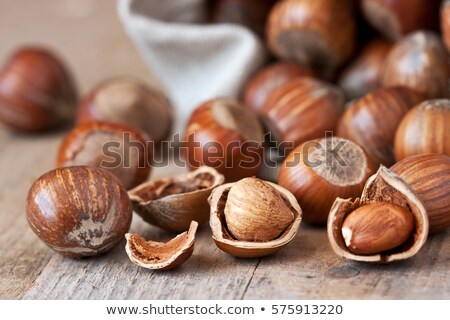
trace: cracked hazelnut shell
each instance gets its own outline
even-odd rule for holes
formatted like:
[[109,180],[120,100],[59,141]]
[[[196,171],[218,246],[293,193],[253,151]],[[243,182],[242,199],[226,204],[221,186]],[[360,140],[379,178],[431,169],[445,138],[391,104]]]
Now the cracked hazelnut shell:
[[396,130],[403,116],[413,107],[423,100],[423,96],[412,90],[405,87],[390,87],[388,88],[381,88],[355,101],[349,107],[345,112],[339,122],[337,128],[337,135],[346,138],[355,142],[362,146],[376,164],[391,165],[395,162],[393,150],[394,139]]
[[273,54],[281,59],[294,61],[300,64],[310,66],[325,78],[329,78],[337,67],[341,66],[352,54],[356,43],[356,19],[354,13],[354,5],[352,1],[344,0],[339,1],[327,0],[287,0],[277,2],[271,11],[268,20],[266,34],[269,47]]
[[422,154],[408,157],[396,163],[391,169],[395,173],[401,177],[417,194],[426,209],[429,220],[430,230],[432,233],[447,229],[450,225],[450,157],[442,154]]
[[[58,152],[57,163],[57,167],[64,167],[82,165],[100,167],[111,172],[119,178],[123,186],[128,190],[144,182],[148,177],[151,171],[149,150],[147,145],[148,139],[145,134],[132,127],[126,125],[101,122],[94,122],[79,125],[70,131],[63,141]],[[105,150],[104,147],[108,142],[112,146]]]
[[74,116],[77,99],[77,91],[71,73],[63,62],[56,54],[47,49],[39,47],[23,47],[12,54],[0,72],[0,121],[13,130],[28,132],[35,132],[42,131],[56,127],[68,122]]
[[446,99],[434,99],[425,101],[411,109],[402,119],[396,131],[394,143],[394,149],[395,159],[398,161],[413,155],[427,153],[441,153],[450,156],[450,100]]
[[236,100],[227,98],[217,98],[201,104],[192,114],[188,122],[184,136],[185,146],[183,150],[189,169],[194,170],[201,166],[211,166],[225,176],[226,181],[230,182],[239,180],[245,177],[256,175],[262,164],[263,149],[262,144],[264,139],[262,127],[256,115]]
[[156,180],[145,183],[129,191],[129,195],[135,212],[143,218],[148,223],[173,232],[180,232],[185,231],[189,228],[191,221],[196,221],[200,224],[207,222],[209,215],[209,208],[207,200],[213,189],[224,182],[224,177],[213,168],[205,167],[201,167],[196,170],[185,174],[181,174],[173,177]]
[[[361,198],[351,199],[347,199],[337,198],[332,207],[328,219],[327,231],[329,241],[333,250],[337,255],[351,260],[375,263],[388,263],[411,258],[419,252],[425,243],[427,239],[429,228],[429,223],[425,208],[415,191],[401,178],[385,167],[381,166],[377,173],[369,178],[363,191]],[[342,233],[344,221],[356,210],[362,210],[364,207],[375,204],[380,205],[387,204],[388,206],[395,205],[409,211],[414,220],[414,229],[407,240],[400,245],[386,251],[362,254],[353,252],[347,247],[345,239]],[[379,233],[381,238],[387,235],[383,232],[390,226],[377,222],[373,225],[379,229],[374,231]],[[368,220],[364,222],[366,225],[372,222]],[[366,226],[366,230],[371,229]],[[374,242],[374,246],[379,244]],[[371,246],[370,243],[365,246]]]
[[188,230],[178,235],[166,243],[157,242],[146,240],[142,237],[136,234],[128,233],[125,235],[127,242],[125,248],[131,262],[143,268],[154,270],[170,270],[178,267],[187,261],[192,255],[194,248],[196,230],[197,232],[198,222],[192,221]]
[[273,90],[291,80],[300,77],[314,77],[315,75],[314,71],[308,67],[303,66],[292,62],[276,62],[264,68],[255,74],[249,81],[246,86],[244,94],[244,105],[249,108],[257,114],[260,114],[260,111],[263,107],[269,95]]
[[362,191],[366,181],[375,171],[376,167],[360,146],[347,139],[336,137],[308,141],[294,149],[286,158],[281,166],[279,178],[279,184],[291,192],[295,196],[303,211],[303,221],[313,224],[325,224],[331,207],[337,196],[346,198],[359,196]]
[[325,132],[334,130],[339,118],[344,111],[344,104],[345,100],[343,92],[339,88],[324,82],[309,78],[298,78],[292,80],[277,88],[269,95],[265,104],[261,112],[261,118],[267,128],[271,133],[273,138],[279,142],[293,142],[293,148],[306,141],[324,136]]
[[119,243],[129,229],[132,217],[132,206],[125,190],[118,179],[107,171],[99,168],[78,166],[67,168],[59,168],[46,173],[37,179],[30,188],[27,199],[26,211],[28,223],[33,231],[44,243],[57,252],[63,255],[76,258],[98,255],[111,249]]
[[395,44],[386,59],[382,77],[382,83],[384,87],[400,85],[408,87],[424,95],[429,99],[436,98],[448,98],[450,94],[449,89],[450,67],[449,62],[448,53],[442,41],[438,35],[429,31],[417,31],[404,38]]
[[[289,191],[275,184],[255,178],[246,178],[238,182],[225,184],[214,189],[208,200],[211,207],[210,224],[214,240],[219,249],[229,254],[239,257],[245,257],[249,258],[266,256],[275,253],[291,242],[297,233],[301,221],[302,211],[295,198]],[[233,223],[234,231],[238,230],[237,238],[229,229],[229,223]],[[238,210],[233,215],[226,210]],[[230,209],[230,195],[233,203]],[[277,229],[274,233],[270,228]],[[231,189],[238,186],[233,192]]]
[[89,93],[81,102],[78,109],[77,120],[78,124],[83,124],[94,120],[98,121],[114,123],[121,123],[138,129],[147,134],[157,145],[162,141],[168,138],[172,127],[173,117],[173,112],[171,104],[169,100],[162,91],[156,88],[145,84],[139,80],[131,77],[118,77],[102,82]]

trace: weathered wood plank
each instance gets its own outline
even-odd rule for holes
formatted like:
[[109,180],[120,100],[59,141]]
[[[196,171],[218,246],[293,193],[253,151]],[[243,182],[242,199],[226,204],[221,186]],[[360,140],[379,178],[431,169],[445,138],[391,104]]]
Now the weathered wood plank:
[[334,255],[329,245],[324,231],[303,226],[303,230],[291,245],[277,255],[263,259],[259,265],[245,294],[243,299],[270,299],[274,298],[283,299],[450,299],[450,247],[449,242],[450,232],[432,236],[423,251],[411,260],[389,265],[372,265],[348,261]]

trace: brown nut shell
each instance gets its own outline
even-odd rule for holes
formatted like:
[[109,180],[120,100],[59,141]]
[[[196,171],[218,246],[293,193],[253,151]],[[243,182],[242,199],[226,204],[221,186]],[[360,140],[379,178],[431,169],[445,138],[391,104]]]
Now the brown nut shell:
[[125,248],[131,262],[143,268],[155,270],[171,270],[185,263],[191,256],[194,250],[195,236],[197,230],[198,224],[195,220],[190,223],[189,230],[178,235],[167,243],[148,241],[136,234],[128,233],[125,235],[127,242]]
[[215,169],[208,167],[201,167],[194,171],[168,178],[147,182],[135,188],[128,193],[132,203],[134,211],[144,219],[148,223],[173,232],[179,232],[186,231],[189,227],[192,221],[196,221],[200,224],[207,222],[209,215],[209,208],[207,200],[213,189],[224,182],[224,176],[218,173]]
[[46,173],[36,180],[28,193],[26,210],[28,223],[37,236],[55,251],[63,255],[75,258],[97,255],[109,250],[119,243],[130,227],[132,216],[132,207],[126,191],[116,177],[107,171],[99,168],[78,166],[78,167],[59,168]]
[[391,169],[395,173],[399,175],[403,180],[411,186],[420,198],[426,209],[429,218],[430,232],[437,232],[446,229],[450,227],[450,157],[443,154],[421,154],[406,158],[396,163]]
[[[213,238],[218,248],[227,253],[239,257],[251,258],[267,256],[275,253],[291,242],[297,233],[301,222],[302,211],[296,199],[289,191],[278,185],[266,181],[282,195],[294,215],[293,221],[276,239],[264,242],[246,241],[238,240],[233,237],[227,229],[224,212],[227,201],[228,194],[231,188],[236,183],[231,183],[225,184],[214,189],[208,200],[211,206],[210,225],[213,234]],[[256,210],[253,206],[247,210]]]
[[440,14],[440,18],[442,34],[443,40],[446,46],[448,51],[450,52],[450,0],[446,0],[442,2]]
[[[381,166],[377,173],[369,178],[362,194],[361,199],[357,198],[356,200],[337,198],[331,209],[328,219],[327,233],[330,244],[335,253],[340,256],[351,260],[375,263],[387,263],[407,259],[412,257],[419,252],[425,243],[429,232],[429,223],[425,207],[414,190],[402,179],[384,166]],[[353,253],[346,247],[345,241],[342,235],[342,228],[345,218],[353,211],[365,205],[380,202],[385,202],[394,204],[408,209],[411,213],[414,219],[415,224],[413,233],[409,240],[402,245],[392,250],[380,253],[367,255],[361,255]]]

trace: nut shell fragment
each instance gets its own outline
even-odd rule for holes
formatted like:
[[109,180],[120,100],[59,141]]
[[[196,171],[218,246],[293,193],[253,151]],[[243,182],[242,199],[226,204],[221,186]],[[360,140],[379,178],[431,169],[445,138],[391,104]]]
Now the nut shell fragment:
[[207,200],[212,190],[224,182],[224,176],[218,173],[215,169],[208,167],[202,167],[192,172],[145,183],[135,188],[128,193],[132,203],[134,211],[140,215],[146,222],[172,232],[180,232],[185,231],[189,228],[191,221],[196,221],[200,224],[207,222],[209,215],[209,206]]
[[[377,263],[387,263],[395,261],[407,259],[418,253],[425,243],[428,235],[429,228],[429,224],[425,208],[415,192],[405,181],[384,166],[381,166],[377,173],[368,179],[362,194],[361,199],[357,198],[356,200],[337,198],[329,214],[327,231],[330,244],[335,253],[343,257],[351,260]],[[341,231],[344,220],[351,212],[362,206],[373,203],[378,203],[385,202],[394,204],[409,209],[414,219],[415,226],[412,236],[402,245],[392,250],[380,253],[367,255],[360,255],[353,253],[347,248]]]
[[147,241],[142,237],[136,234],[128,233],[125,236],[127,241],[125,249],[132,263],[148,269],[157,270],[168,270],[176,268],[188,260],[192,255],[194,248],[196,231],[198,226],[198,222],[192,221],[188,230],[178,235],[167,243],[156,242],[152,241]]
[[[260,242],[239,240],[233,237],[227,228],[225,217],[225,207],[227,200],[228,194],[231,188],[236,183],[230,183],[217,187],[212,193],[208,200],[211,206],[210,224],[212,231],[214,240],[219,249],[225,252],[238,257],[245,257],[249,258],[266,256],[275,253],[291,242],[297,233],[301,222],[302,211],[296,199],[289,191],[278,185],[265,181],[280,192],[282,196],[285,200],[286,204],[291,210],[294,216],[291,224],[275,239],[268,241]],[[247,209],[250,210],[255,210],[254,206]]]

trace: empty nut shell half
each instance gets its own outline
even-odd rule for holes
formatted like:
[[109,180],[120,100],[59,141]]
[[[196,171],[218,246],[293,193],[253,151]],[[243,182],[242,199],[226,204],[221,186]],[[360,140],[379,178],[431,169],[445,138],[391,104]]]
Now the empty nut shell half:
[[[293,213],[293,220],[281,234],[277,238],[267,241],[249,241],[239,240],[234,237],[228,229],[225,217],[225,209],[228,198],[229,191],[235,183],[231,183],[225,184],[214,189],[208,200],[211,206],[210,225],[212,230],[213,238],[218,248],[227,253],[239,257],[251,258],[267,256],[278,251],[291,242],[296,235],[301,222],[302,211],[296,199],[289,191],[278,185],[265,181],[268,184],[277,190],[281,195],[286,205]],[[255,211],[261,208],[265,204],[255,203],[254,206],[246,209],[250,211]],[[249,212],[249,216],[255,216],[258,212]]]
[[[328,237],[332,248],[336,254],[345,258],[357,261],[376,263],[389,263],[395,261],[407,259],[418,253],[425,243],[428,235],[429,228],[429,224],[426,212],[424,206],[413,189],[402,179],[384,166],[381,166],[377,173],[369,178],[366,184],[361,197],[354,200],[337,198],[330,212],[328,220]],[[363,255],[352,253],[347,247],[341,231],[345,219],[350,213],[359,208],[366,205],[381,202],[390,203],[408,209],[411,213],[414,220],[414,231],[408,240],[401,245],[391,250],[375,254]]]
[[128,233],[125,236],[127,240],[125,249],[131,261],[135,264],[144,268],[156,270],[168,270],[176,268],[188,260],[192,255],[194,248],[196,231],[198,226],[198,222],[192,221],[188,230],[178,235],[167,243],[156,242],[152,241],[147,241],[142,237],[136,234]]
[[147,182],[129,191],[129,195],[135,212],[141,216],[148,223],[173,232],[180,232],[185,231],[189,228],[191,221],[196,221],[200,224],[207,222],[209,215],[209,208],[207,200],[212,190],[224,182],[224,176],[218,173],[215,169],[208,167],[201,167],[192,172],[168,178]]

